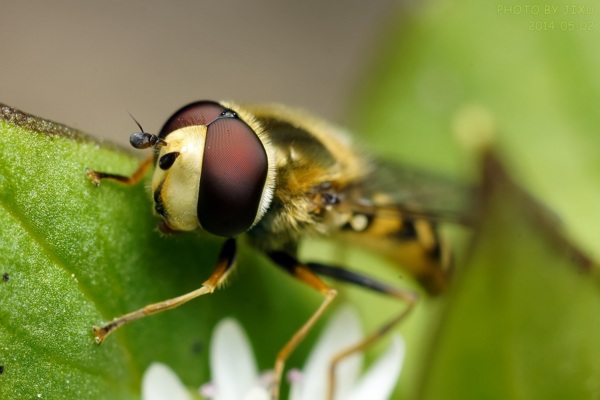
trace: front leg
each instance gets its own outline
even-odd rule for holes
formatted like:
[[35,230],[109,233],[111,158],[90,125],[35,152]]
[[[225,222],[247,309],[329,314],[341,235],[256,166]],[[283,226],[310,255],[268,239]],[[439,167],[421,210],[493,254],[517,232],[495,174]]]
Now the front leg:
[[154,158],[154,154],[142,162],[136,171],[130,176],[125,176],[116,174],[106,173],[98,171],[87,169],[86,174],[87,178],[93,182],[95,186],[99,186],[101,180],[114,180],[122,183],[126,185],[134,185],[138,183],[143,177],[150,167],[152,166]]
[[204,282],[200,288],[186,294],[170,299],[161,302],[148,305],[138,310],[116,318],[110,322],[100,327],[94,326],[93,329],[98,344],[102,343],[106,337],[120,327],[132,321],[163,311],[177,307],[197,297],[214,292],[215,289],[224,283],[235,262],[236,252],[236,244],[235,239],[231,238],[224,243],[216,266],[209,279]]

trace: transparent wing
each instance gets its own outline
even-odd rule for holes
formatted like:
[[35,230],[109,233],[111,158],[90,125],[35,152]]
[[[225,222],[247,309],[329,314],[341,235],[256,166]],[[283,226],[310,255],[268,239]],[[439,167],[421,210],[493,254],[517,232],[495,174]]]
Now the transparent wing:
[[389,214],[389,218],[397,218],[399,213],[405,217],[412,217],[441,222],[445,221],[455,223],[470,225],[476,213],[477,190],[473,187],[459,183],[449,178],[412,167],[385,162],[377,161],[372,171],[363,182],[348,186],[341,197],[340,207],[348,210],[382,218]]

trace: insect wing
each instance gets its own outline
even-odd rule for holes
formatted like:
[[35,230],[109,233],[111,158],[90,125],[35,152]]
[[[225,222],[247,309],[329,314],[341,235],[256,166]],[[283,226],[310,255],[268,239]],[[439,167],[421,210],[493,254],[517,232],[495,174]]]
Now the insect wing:
[[475,215],[477,189],[459,183],[449,178],[426,171],[402,165],[389,163],[384,161],[376,161],[373,170],[364,181],[346,188],[346,193],[341,198],[340,206],[348,210],[370,216],[396,218],[400,217],[430,220],[434,222],[447,222],[467,225],[471,224]]

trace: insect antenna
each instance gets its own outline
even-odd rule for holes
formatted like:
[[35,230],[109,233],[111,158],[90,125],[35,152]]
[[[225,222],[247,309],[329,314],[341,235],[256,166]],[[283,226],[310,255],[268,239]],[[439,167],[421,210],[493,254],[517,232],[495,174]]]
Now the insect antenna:
[[133,133],[130,137],[130,143],[134,148],[139,149],[144,149],[150,147],[158,147],[167,145],[167,142],[160,138],[156,135],[145,132],[141,125],[130,112],[129,114],[141,131]]

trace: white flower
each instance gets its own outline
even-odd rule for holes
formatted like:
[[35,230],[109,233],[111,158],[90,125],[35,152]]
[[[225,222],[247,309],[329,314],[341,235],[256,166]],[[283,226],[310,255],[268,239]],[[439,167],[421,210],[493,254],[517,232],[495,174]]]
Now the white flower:
[[[218,400],[269,400],[269,394],[267,390],[268,380],[261,379],[249,341],[242,328],[237,321],[231,318],[226,318],[218,323],[214,330],[213,337],[210,347],[210,360],[212,383],[200,389],[205,398],[209,394],[211,399]],[[208,387],[213,393],[207,393],[206,388]]]
[[163,400],[167,399],[180,400],[191,400],[192,398],[190,394],[174,372],[166,365],[159,363],[152,363],[145,372],[142,381],[142,400]]
[[[210,348],[210,359],[212,382],[201,387],[199,392],[205,397],[217,400],[269,400],[268,385],[270,381],[270,374],[260,375],[248,340],[240,325],[234,319],[228,318],[221,321],[215,329]],[[327,325],[305,364],[304,372],[291,371],[292,378],[290,400],[318,400],[326,398],[328,369],[333,356],[361,340],[363,335],[357,314],[350,308],[345,307],[337,311]],[[346,358],[339,363],[336,369],[335,392],[335,400],[357,400],[362,399],[385,400],[390,397],[399,376],[404,356],[404,343],[399,335],[394,335],[387,351],[360,377],[364,355],[358,353]],[[142,400],[191,399],[190,395],[174,373],[168,367],[154,362],[145,373],[142,385]]]
[[[290,400],[317,400],[326,398],[330,361],[335,355],[360,341],[364,337],[357,314],[350,307],[343,307],[332,318],[319,338],[306,363],[300,380],[296,382],[292,381]],[[399,335],[394,335],[387,351],[359,378],[363,362],[363,353],[356,353],[344,359],[338,364],[336,370],[334,399],[339,400],[357,400],[361,399],[380,400],[389,399],[399,377],[404,357],[404,343]]]
[[[203,397],[218,400],[270,400],[267,388],[269,381],[269,376],[259,375],[257,366],[248,339],[239,323],[233,319],[228,318],[219,322],[214,331],[210,349],[210,359],[212,382],[201,387],[199,392]],[[193,398],[173,371],[163,364],[157,363],[152,363],[144,374],[142,382],[142,400],[190,400]]]

